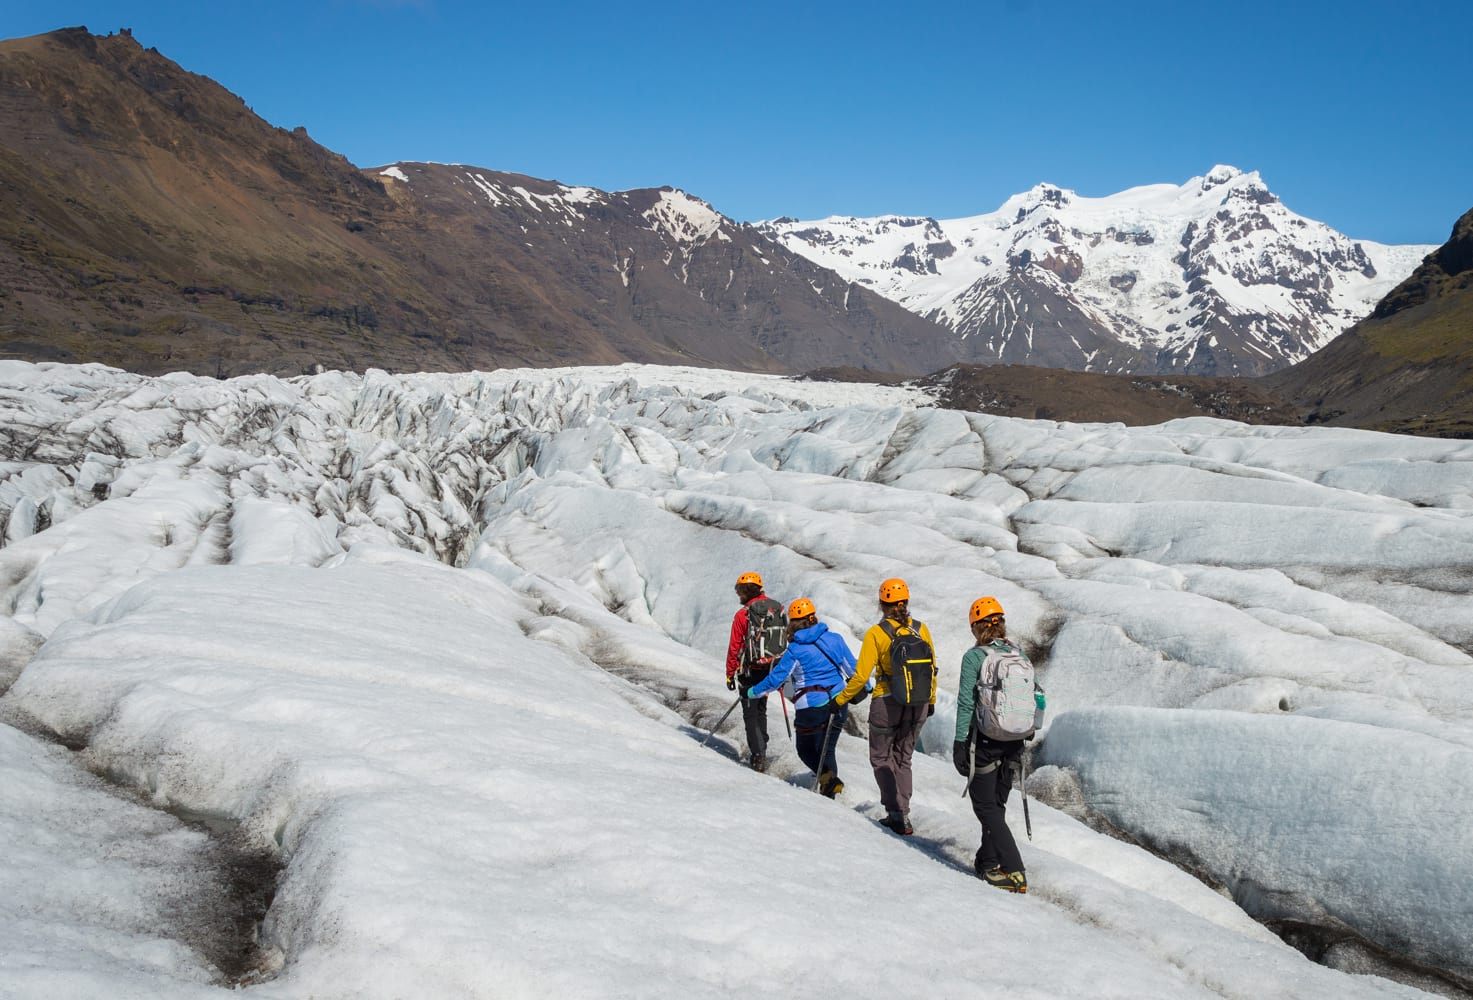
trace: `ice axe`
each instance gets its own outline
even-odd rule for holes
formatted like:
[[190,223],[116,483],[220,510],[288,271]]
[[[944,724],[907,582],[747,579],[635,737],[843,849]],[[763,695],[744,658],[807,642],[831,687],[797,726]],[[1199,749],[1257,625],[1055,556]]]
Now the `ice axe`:
[[1025,752],[1019,756],[1020,790],[1028,840],[1032,840],[1031,821],[1029,816],[1028,801],[1026,793],[1027,753],[1025,748]]

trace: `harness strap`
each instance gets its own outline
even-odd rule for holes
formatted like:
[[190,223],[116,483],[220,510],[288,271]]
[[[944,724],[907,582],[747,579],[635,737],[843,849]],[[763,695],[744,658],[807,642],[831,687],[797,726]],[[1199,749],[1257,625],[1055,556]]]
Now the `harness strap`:
[[[979,768],[976,764],[975,757],[975,735],[971,735],[967,745],[969,766],[967,781],[961,793],[964,798],[968,795],[972,782],[976,776],[990,773],[998,769],[1001,765],[1001,759],[993,761]],[[975,727],[972,732],[975,733]]]

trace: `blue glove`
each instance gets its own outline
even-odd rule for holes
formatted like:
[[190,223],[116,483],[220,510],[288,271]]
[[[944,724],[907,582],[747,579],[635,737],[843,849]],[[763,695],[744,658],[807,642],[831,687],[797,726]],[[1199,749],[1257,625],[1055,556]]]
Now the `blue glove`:
[[748,700],[754,700],[759,696],[754,693],[757,688],[753,687],[746,690],[744,697]]
[[1046,701],[1045,696],[1042,690],[1035,688],[1035,702],[1037,710],[1044,710],[1046,707]]

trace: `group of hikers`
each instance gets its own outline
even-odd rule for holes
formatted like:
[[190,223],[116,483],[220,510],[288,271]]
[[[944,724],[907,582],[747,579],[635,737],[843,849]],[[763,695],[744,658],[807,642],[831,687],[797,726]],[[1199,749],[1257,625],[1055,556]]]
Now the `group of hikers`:
[[[869,758],[886,816],[879,823],[899,836],[911,835],[912,758],[925,721],[935,712],[937,676],[933,642],[927,625],[909,615],[909,587],[903,579],[885,579],[878,591],[880,621],[866,631],[857,659],[843,639],[820,621],[813,600],[802,596],[785,607],[765,594],[760,573],[744,572],[734,585],[741,607],[733,618],[726,660],[727,688],[738,692],[752,769],[766,771],[768,748],[766,694],[781,690],[794,705],[793,732],[799,759],[814,772],[820,793],[832,799],[844,789],[834,751],[851,706],[873,695],[869,715]],[[1006,822],[1005,807],[1026,740],[1033,734],[1045,702],[1027,655],[1008,639],[1004,611],[996,598],[985,595],[970,605],[969,621],[975,644],[963,655],[953,750],[953,766],[969,781],[966,790],[983,831],[973,870],[988,884],[1023,894],[1028,885],[1021,855]]]

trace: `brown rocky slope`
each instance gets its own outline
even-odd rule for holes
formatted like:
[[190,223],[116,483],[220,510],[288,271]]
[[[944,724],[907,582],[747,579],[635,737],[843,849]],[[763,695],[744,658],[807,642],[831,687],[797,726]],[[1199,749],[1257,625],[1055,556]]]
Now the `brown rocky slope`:
[[1458,219],[1448,242],[1428,257],[1420,267],[1381,302],[1372,314],[1301,364],[1262,379],[1265,386],[1294,400],[1305,412],[1309,421],[1431,436],[1473,437],[1473,210]]
[[74,28],[0,43],[0,356],[37,360],[97,361],[146,372],[182,369],[220,375],[252,371],[290,374],[317,367],[441,370],[635,361],[711,365],[771,371],[795,370],[827,360],[923,373],[955,360],[951,335],[929,322],[804,262],[747,228],[722,219],[720,238],[691,242],[650,219],[664,192],[596,193],[576,233],[538,209],[561,184],[481,172],[528,197],[478,205],[461,168],[405,164],[406,184],[394,184],[312,141],[305,131],[273,128],[217,83],[186,71],[125,33],[102,37]]

